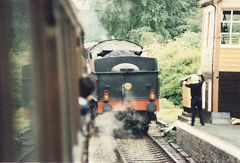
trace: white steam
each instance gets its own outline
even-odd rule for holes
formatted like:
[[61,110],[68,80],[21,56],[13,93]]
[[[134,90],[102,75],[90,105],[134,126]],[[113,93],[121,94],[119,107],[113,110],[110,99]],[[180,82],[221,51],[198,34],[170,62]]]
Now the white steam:
[[114,130],[115,130],[122,127],[122,126],[121,122],[116,119],[113,112],[107,112],[103,114],[98,116],[95,120],[95,124],[99,131],[98,136],[100,140],[103,145],[103,147],[106,153],[110,153],[113,152],[116,146],[116,143],[114,137]]
[[94,10],[94,9],[91,8],[92,4],[92,3],[96,3],[95,1],[91,0],[73,0],[73,2],[77,7],[78,13],[78,17],[80,20],[82,25],[85,32],[86,39],[85,42],[96,42],[108,39],[108,33],[99,20],[97,15]]
[[[131,12],[130,12],[133,7],[133,3],[128,1],[124,1],[120,2],[117,4],[113,4],[113,1],[105,0],[72,0],[73,4],[75,5],[77,9],[79,14],[78,15],[85,32],[86,40],[85,42],[99,42],[108,39],[112,36],[109,36],[107,31],[101,23],[93,7],[97,2],[101,5],[100,9],[111,11],[115,12],[116,8],[119,12],[118,17],[119,20],[123,20],[128,18],[127,17],[131,16]],[[116,24],[116,28],[120,25]],[[119,21],[119,23],[121,22],[123,21]]]

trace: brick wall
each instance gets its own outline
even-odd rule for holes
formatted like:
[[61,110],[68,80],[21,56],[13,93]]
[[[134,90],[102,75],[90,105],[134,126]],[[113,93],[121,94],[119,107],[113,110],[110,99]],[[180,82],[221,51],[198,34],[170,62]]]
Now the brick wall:
[[[192,132],[187,132],[186,130],[179,128],[181,127],[176,127],[177,135],[177,144],[187,153],[192,156],[192,160],[193,159],[197,162],[202,162],[217,163],[226,162],[230,163],[236,162],[240,163],[240,160],[223,150],[218,148],[212,144],[204,140],[193,134],[190,133]],[[240,156],[240,152],[239,150],[239,154]]]

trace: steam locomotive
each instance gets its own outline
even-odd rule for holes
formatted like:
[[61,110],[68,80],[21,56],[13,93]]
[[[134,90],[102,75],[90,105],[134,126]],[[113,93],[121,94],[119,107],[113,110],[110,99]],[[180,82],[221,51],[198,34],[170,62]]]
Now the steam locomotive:
[[148,131],[150,121],[156,119],[156,112],[159,111],[159,104],[158,71],[157,61],[155,58],[145,57],[141,56],[143,49],[139,44],[125,40],[114,39],[110,40],[106,40],[98,43],[89,49],[88,53],[88,57],[91,70],[97,79],[96,86],[97,89],[95,95],[97,106],[97,113],[102,114],[106,112],[113,111],[117,119],[124,122],[124,128],[129,129],[137,129],[144,133]]

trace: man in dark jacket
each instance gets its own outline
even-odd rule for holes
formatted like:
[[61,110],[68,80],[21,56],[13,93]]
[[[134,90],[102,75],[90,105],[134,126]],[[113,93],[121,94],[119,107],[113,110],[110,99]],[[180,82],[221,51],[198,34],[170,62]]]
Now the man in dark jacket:
[[202,112],[202,85],[204,82],[205,81],[204,76],[203,77],[201,70],[200,72],[199,70],[198,75],[192,75],[191,80],[192,81],[191,84],[187,84],[185,80],[184,83],[187,87],[191,88],[191,94],[192,98],[191,101],[192,115],[192,119],[191,126],[194,126],[195,119],[196,113],[196,111],[198,111],[201,125],[204,126],[204,122]]

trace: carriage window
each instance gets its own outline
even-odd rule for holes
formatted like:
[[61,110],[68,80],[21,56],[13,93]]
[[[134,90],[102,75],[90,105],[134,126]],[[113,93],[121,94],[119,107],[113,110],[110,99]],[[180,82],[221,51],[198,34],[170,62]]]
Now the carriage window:
[[225,10],[222,12],[221,31],[221,45],[224,47],[235,47],[240,48],[240,40],[239,42],[240,36],[240,11],[229,10]]
[[[25,162],[24,157],[22,153],[27,148],[25,144],[35,144],[35,137],[33,137],[33,130],[36,123],[36,118],[34,118],[34,111],[35,102],[33,94],[33,89],[32,62],[32,56],[30,27],[30,18],[25,7],[25,2],[15,0],[10,2],[12,6],[10,24],[13,34],[11,40],[10,52],[9,55],[11,64],[11,68],[13,75],[13,81],[11,84],[12,89],[11,93],[13,97],[12,103],[14,107],[13,119],[14,129],[14,141],[17,145],[18,151],[16,151],[16,156],[15,160],[19,160],[19,162]],[[35,146],[31,145],[29,147],[33,148]]]

